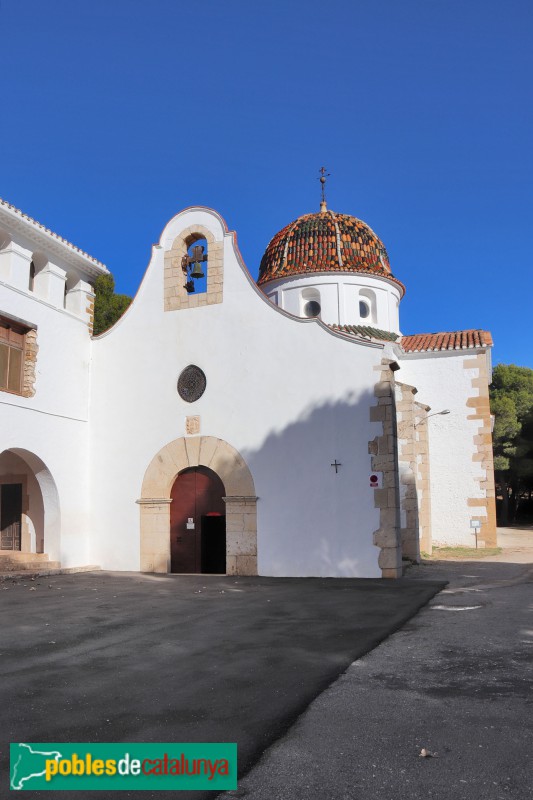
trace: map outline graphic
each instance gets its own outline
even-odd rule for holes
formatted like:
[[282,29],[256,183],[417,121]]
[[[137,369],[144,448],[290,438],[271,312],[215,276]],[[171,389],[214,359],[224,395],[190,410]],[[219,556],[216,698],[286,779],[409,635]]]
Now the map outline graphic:
[[[35,773],[18,778],[17,773],[17,769],[23,757],[24,753],[20,753],[17,763],[13,764],[10,785],[11,790],[23,790],[23,783],[33,778],[45,776],[46,768],[45,766],[41,772]],[[45,756],[51,757],[57,762],[63,755],[57,751],[53,751],[49,752],[33,750],[29,744],[18,742],[18,748],[28,748],[30,755]]]

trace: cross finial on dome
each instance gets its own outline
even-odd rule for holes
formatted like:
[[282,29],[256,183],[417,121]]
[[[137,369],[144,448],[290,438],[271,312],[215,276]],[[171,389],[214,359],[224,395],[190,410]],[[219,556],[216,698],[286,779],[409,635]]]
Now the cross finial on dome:
[[331,174],[326,172],[326,167],[322,166],[319,171],[321,173],[321,177],[319,179],[321,183],[321,195],[320,212],[324,214],[327,210],[327,207],[325,193],[325,187],[326,179]]

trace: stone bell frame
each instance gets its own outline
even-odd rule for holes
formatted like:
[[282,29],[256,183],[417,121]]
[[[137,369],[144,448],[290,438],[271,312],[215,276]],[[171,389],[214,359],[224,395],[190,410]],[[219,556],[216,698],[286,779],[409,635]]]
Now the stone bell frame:
[[257,499],[252,475],[242,456],[225,441],[211,436],[196,436],[176,439],[160,450],[150,463],[143,479],[141,498],[137,501],[140,506],[140,571],[145,572],[170,573],[170,517],[171,489],[178,474],[186,468],[200,466],[208,467],[220,477],[225,486],[226,522],[226,573],[230,575],[257,575]]
[[[164,311],[171,311],[221,303],[223,299],[223,252],[224,244],[223,240],[217,241],[211,230],[202,225],[192,225],[182,231],[175,239],[170,250],[165,253],[164,260]],[[182,267],[182,259],[187,253],[190,246],[201,239],[205,239],[207,243],[207,291],[196,294],[188,294],[184,284],[186,279]]]

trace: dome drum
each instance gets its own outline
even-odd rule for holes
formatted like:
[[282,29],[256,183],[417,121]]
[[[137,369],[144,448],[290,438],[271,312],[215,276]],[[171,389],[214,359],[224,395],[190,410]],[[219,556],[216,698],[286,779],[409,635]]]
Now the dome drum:
[[399,331],[399,303],[405,291],[404,286],[392,274],[386,248],[367,224],[354,217],[325,210],[319,213],[304,215],[281,230],[270,242],[261,261],[258,284],[271,300],[287,311],[301,317],[319,317],[327,324],[366,324],[375,325],[387,330]]
[[261,288],[272,302],[294,316],[309,318],[319,318],[327,325],[357,325],[364,324],[377,327],[383,330],[399,332],[399,306],[401,298],[400,287],[381,277],[364,274],[326,273],[322,274],[303,274],[272,281]]

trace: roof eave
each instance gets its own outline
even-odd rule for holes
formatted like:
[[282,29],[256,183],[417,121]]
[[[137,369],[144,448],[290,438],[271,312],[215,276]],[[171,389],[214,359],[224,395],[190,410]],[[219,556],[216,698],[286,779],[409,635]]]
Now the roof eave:
[[292,270],[285,274],[271,276],[265,279],[258,278],[257,284],[261,289],[271,283],[279,281],[294,279],[305,276],[318,275],[344,275],[351,274],[355,275],[359,274],[387,281],[395,285],[401,292],[401,298],[403,298],[406,292],[406,287],[401,281],[390,274],[386,275],[369,270],[365,270],[353,268],[337,269],[333,268],[328,270],[308,270],[304,269],[297,271]]
[[14,230],[24,234],[30,240],[50,253],[59,257],[67,263],[92,277],[97,277],[110,271],[104,264],[24,213],[8,202],[0,198],[0,221],[9,226]]

